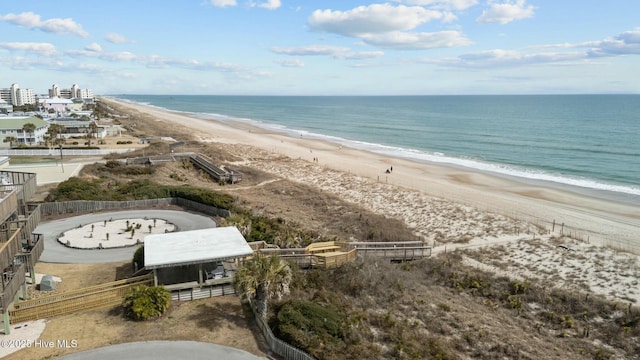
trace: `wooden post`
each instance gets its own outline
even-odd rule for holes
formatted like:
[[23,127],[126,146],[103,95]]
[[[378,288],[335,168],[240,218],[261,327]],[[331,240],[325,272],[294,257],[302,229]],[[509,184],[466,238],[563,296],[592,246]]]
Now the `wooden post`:
[[554,218],[552,225],[552,232],[556,231],[555,230],[555,220]]
[[564,222],[563,224],[562,222],[561,227],[561,232],[560,233],[562,237],[563,234]]

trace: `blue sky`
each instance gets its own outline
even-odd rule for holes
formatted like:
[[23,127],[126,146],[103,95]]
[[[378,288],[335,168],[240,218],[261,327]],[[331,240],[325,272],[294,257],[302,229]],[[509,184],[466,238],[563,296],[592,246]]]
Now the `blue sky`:
[[0,5],[0,87],[9,87],[13,82],[44,94],[53,83],[68,89],[73,83],[101,94],[343,95],[630,93],[640,93],[640,0],[393,0],[385,2],[340,0],[336,1],[294,0],[187,0],[178,1],[122,0],[81,2],[66,0],[3,0]]

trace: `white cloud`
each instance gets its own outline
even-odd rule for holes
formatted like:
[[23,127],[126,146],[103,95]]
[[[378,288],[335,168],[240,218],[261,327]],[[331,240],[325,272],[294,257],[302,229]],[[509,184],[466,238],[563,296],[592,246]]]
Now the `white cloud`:
[[88,51],[98,52],[102,52],[102,48],[99,44],[94,42],[86,46],[85,47],[84,49]]
[[338,54],[334,55],[334,58],[350,60],[361,60],[377,58],[384,56],[384,52],[380,51],[365,51],[363,52],[350,52]]
[[56,50],[55,46],[49,43],[20,42],[0,42],[0,47],[10,51],[23,51],[27,53],[34,53],[39,55],[48,56],[52,56],[56,55]]
[[479,23],[495,23],[506,24],[513,21],[533,17],[535,11],[535,7],[530,5],[526,5],[526,0],[514,0],[516,1],[507,0],[503,3],[491,2],[489,9],[484,10],[480,17],[475,20]]
[[399,32],[391,32],[383,34],[365,35],[362,38],[366,43],[384,48],[388,48],[410,50],[420,50],[438,48],[446,48],[471,45],[473,43],[461,33],[457,31],[443,31],[441,32],[423,32],[419,33]]
[[359,60],[376,58],[384,55],[384,52],[380,51],[375,51],[355,52],[348,48],[344,47],[311,45],[312,46],[298,47],[272,47],[270,50],[275,53],[279,54],[295,56],[330,56],[335,59],[352,60]]
[[469,8],[478,4],[478,0],[403,0],[396,0],[396,1],[412,5],[429,6],[436,9],[459,10],[464,10]]
[[346,36],[358,37],[364,34],[383,33],[392,31],[407,30],[411,30],[422,24],[435,19],[440,19],[444,17],[443,13],[438,11],[428,10],[422,7],[408,7],[403,5],[395,6],[388,4],[374,4],[367,6],[362,6],[346,11],[320,10],[315,10],[307,21],[312,30],[334,33]]
[[304,67],[304,63],[299,59],[285,59],[277,61],[277,63],[284,67],[292,67],[299,68]]
[[105,40],[112,43],[118,44],[130,42],[127,38],[122,35],[115,33],[107,33],[105,36]]
[[261,3],[257,3],[251,2],[248,4],[252,7],[256,7],[263,8],[270,10],[274,10],[277,9],[282,6],[281,5],[281,0],[268,0],[266,1]]
[[[430,63],[448,67],[485,68],[525,66],[542,64],[571,65],[586,64],[591,65],[595,64],[594,59],[627,55],[640,55],[640,28],[635,29],[603,40],[578,43],[551,44],[530,46],[523,51],[514,50],[496,49],[465,54],[459,56],[455,58],[441,59],[424,59],[420,62]],[[548,49],[556,49],[559,51],[543,51]]]
[[236,6],[237,4],[236,0],[211,0],[210,2],[213,6],[222,8],[227,7]]
[[625,32],[615,37],[609,38],[602,41],[589,43],[590,47],[588,54],[593,57],[613,56],[631,54],[640,55],[640,27],[633,30]]
[[272,47],[270,50],[275,53],[280,54],[296,56],[306,56],[329,55],[333,55],[349,51],[351,49],[344,47],[330,46],[326,46],[310,45],[312,46],[298,47]]
[[[444,22],[450,22],[457,19],[453,12],[429,10],[419,6],[395,6],[387,3],[362,6],[346,11],[320,10],[314,11],[308,20],[310,28],[317,31],[324,31],[361,39],[364,43],[375,46],[403,50],[420,50],[438,48],[444,48],[470,45],[471,41],[458,31],[424,32],[414,32],[410,31],[425,23],[434,20],[440,20]],[[424,4],[446,3],[450,5],[464,6],[471,1],[464,2],[417,0],[411,0],[412,2]]]
[[497,49],[460,55],[457,65],[462,65],[468,67],[491,67],[518,66],[535,64],[558,63],[585,59],[585,54],[578,52],[548,52],[528,54],[518,51],[510,50]]
[[1,16],[0,17],[0,21],[4,21],[31,29],[39,29],[45,32],[60,34],[71,34],[87,38],[89,35],[87,32],[83,30],[81,25],[77,23],[71,18],[67,18],[63,19],[59,18],[50,19],[43,21],[41,20],[40,16],[32,12],[22,12],[24,13],[16,14],[11,13]]

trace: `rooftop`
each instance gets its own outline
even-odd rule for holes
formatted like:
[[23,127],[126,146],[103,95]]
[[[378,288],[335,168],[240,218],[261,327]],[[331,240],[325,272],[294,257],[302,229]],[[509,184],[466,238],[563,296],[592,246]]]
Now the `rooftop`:
[[236,227],[219,227],[207,229],[161,234],[148,235],[144,241],[145,268],[150,269],[211,262],[246,256],[253,254],[252,250]]

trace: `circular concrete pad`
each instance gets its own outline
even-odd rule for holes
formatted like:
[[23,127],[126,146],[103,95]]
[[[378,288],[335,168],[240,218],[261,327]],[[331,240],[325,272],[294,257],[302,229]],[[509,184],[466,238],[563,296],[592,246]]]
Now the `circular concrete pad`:
[[151,218],[135,218],[131,219],[106,219],[100,222],[96,222],[65,231],[63,235],[56,240],[62,244],[68,247],[80,249],[98,249],[115,248],[139,245],[143,243],[146,236],[153,234],[158,234],[172,232],[176,230],[176,226],[163,219]]
[[44,235],[45,242],[44,251],[39,260],[40,262],[59,263],[97,263],[118,262],[131,260],[138,246],[119,248],[90,250],[84,249],[73,249],[60,244],[57,240],[61,233],[82,225],[112,219],[154,218],[163,219],[175,225],[178,231],[184,231],[206,229],[216,227],[216,223],[211,217],[186,211],[168,210],[151,210],[144,209],[113,212],[96,213],[83,215],[40,223],[33,232]]
[[147,342],[135,342],[116,345],[90,350],[65,356],[59,359],[64,360],[102,360],[121,359],[152,360],[169,360],[178,359],[201,360],[221,359],[228,360],[252,360],[265,359],[245,351],[225,346],[209,343],[186,341],[149,341]]

